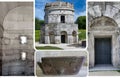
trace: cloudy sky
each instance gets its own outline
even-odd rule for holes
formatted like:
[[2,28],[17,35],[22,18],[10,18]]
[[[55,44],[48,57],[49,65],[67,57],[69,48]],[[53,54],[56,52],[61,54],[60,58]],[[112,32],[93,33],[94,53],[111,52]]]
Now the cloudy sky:
[[[73,4],[74,4],[75,14],[75,20],[78,16],[82,16],[86,14],[86,0],[60,0],[62,1],[69,2]],[[57,0],[35,0],[35,17],[40,18],[38,19],[44,20],[44,7],[46,3],[53,2]]]

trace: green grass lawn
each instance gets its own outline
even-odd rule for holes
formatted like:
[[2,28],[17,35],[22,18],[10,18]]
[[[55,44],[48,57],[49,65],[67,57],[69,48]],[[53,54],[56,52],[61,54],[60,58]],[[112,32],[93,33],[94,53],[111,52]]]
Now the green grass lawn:
[[37,43],[40,39],[40,30],[35,30],[35,40]]
[[120,73],[120,70],[118,70],[116,71]]
[[[79,40],[85,40],[86,38],[86,30],[84,29],[82,29],[78,31],[79,33],[78,38],[79,36]],[[35,40],[37,43],[40,39],[40,30],[35,30]]]
[[79,34],[78,33],[79,40],[85,40],[86,38],[86,30],[84,29],[80,29],[82,30],[78,30],[78,32]]
[[48,50],[46,49],[51,50],[64,50],[62,48],[51,46],[38,46],[40,47],[36,47],[36,49],[41,50]]

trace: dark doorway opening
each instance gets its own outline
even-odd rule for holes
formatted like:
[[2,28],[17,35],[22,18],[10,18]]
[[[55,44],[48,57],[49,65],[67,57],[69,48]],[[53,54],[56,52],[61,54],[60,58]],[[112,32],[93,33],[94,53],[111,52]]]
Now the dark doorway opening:
[[61,43],[65,43],[65,35],[61,35]]
[[62,15],[61,18],[61,23],[65,23],[65,16]]
[[111,38],[95,38],[95,64],[111,64]]

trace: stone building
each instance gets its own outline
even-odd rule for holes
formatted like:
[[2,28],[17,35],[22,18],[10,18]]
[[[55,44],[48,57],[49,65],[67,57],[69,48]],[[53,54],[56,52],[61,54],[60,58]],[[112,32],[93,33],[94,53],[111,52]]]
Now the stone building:
[[97,65],[104,65],[102,64],[112,65],[114,67],[120,67],[120,3],[118,2],[88,2],[88,44],[89,60],[89,66],[92,67],[96,66]]
[[74,24],[74,9],[73,4],[67,2],[57,1],[56,2],[48,3],[45,5],[45,10],[44,8],[45,14],[44,18],[45,22],[45,27],[44,25],[41,29],[41,37],[40,41],[41,43],[50,44],[54,44],[67,43],[69,44],[74,43],[78,43],[78,25],[76,24]]
[[30,75],[34,75],[34,56],[33,39],[33,3],[31,2],[0,2],[0,75]]

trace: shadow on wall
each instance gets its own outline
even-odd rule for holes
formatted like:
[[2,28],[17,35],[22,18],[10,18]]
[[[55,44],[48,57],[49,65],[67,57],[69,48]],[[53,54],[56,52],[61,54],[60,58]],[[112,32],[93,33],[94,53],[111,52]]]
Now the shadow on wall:
[[0,25],[0,77],[2,74],[2,42],[3,34],[3,30],[4,30],[2,25]]

